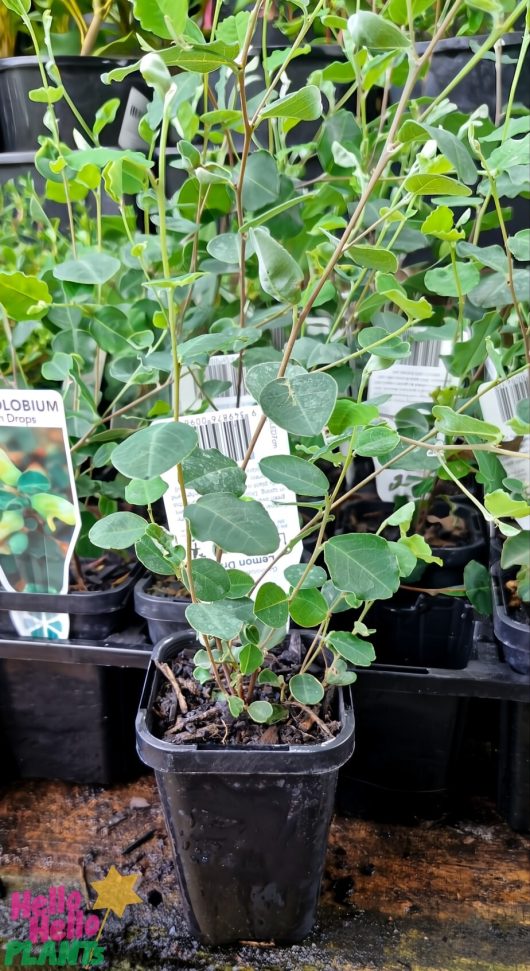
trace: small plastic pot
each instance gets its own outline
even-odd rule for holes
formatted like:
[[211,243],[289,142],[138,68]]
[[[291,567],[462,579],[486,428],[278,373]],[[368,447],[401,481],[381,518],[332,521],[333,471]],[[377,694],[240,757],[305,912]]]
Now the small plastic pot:
[[[30,174],[38,197],[43,197],[45,192],[45,180],[37,170],[34,163],[35,151],[0,153],[0,186],[11,180],[17,180]],[[43,199],[43,207],[49,218],[59,218],[62,230],[67,230],[69,225],[66,205]],[[119,213],[119,206],[103,191],[102,196],[102,215],[114,215]],[[93,195],[90,192],[82,203],[94,217],[96,213],[96,205]]]
[[184,649],[195,647],[195,635],[190,631],[162,641],[153,652],[136,724],[138,752],[143,761],[154,770],[174,855],[184,909],[191,933],[211,946],[242,940],[272,940],[284,944],[300,941],[309,933],[315,920],[338,771],[354,749],[354,719],[348,690],[340,692],[338,715],[343,725],[338,737],[317,745],[224,747],[192,744],[177,746],[155,737],[152,709],[163,677],[154,662],[169,660]]
[[68,662],[56,661],[60,648],[55,641],[50,651],[44,645],[38,661],[0,659],[0,702],[2,741],[2,763],[7,764],[10,778],[43,778],[98,785],[107,785],[136,777],[142,773],[142,767],[135,752],[134,719],[145,673],[137,668],[122,668],[118,663],[104,666],[86,661],[88,648],[68,644]]
[[135,583],[142,569],[137,563],[130,571],[130,575],[119,586],[106,590],[91,592],[77,592],[61,594],[35,593],[17,593],[0,590],[0,638],[11,639],[18,637],[9,615],[9,611],[20,611],[53,613],[67,613],[70,617],[70,629],[69,638],[87,642],[100,641],[119,630],[125,629],[134,619],[131,600]]
[[147,592],[154,582],[154,576],[148,576],[140,579],[136,584],[134,590],[134,603],[136,614],[147,621],[149,637],[152,644],[156,644],[162,639],[184,630],[189,631],[189,624],[185,616],[185,611],[191,600],[181,600],[153,595]]
[[504,659],[514,671],[526,675],[530,675],[530,626],[511,617],[507,603],[500,564],[499,561],[490,567],[490,571],[492,579],[493,607],[493,620],[494,632]]
[[[461,36],[443,39],[436,45],[426,76],[419,82],[413,93],[413,97],[427,96],[433,98],[440,94],[445,88],[467,64],[476,49],[486,40],[486,36]],[[487,104],[491,119],[495,118],[496,103],[496,68],[495,59],[484,58],[479,61],[465,78],[452,90],[448,96],[461,112],[469,114],[481,105]],[[502,39],[502,53],[511,59],[513,63],[503,63],[501,72],[502,94],[502,104],[506,103],[514,76],[515,64],[521,49],[522,33],[515,32],[505,35]],[[526,58],[518,86],[516,100],[530,108],[530,60]],[[415,49],[419,55],[423,54],[427,46],[427,42],[418,42]],[[401,92],[397,89],[392,89],[393,100],[398,100]]]
[[416,595],[408,591],[400,591],[390,601],[378,601],[370,611],[369,623],[377,629],[373,639],[378,661],[383,663],[455,669],[462,669],[466,667],[472,653],[474,612],[470,602],[459,598],[442,595],[432,596],[421,593]]
[[[144,146],[137,133],[137,124],[150,97],[147,86],[138,73],[130,75],[121,82],[104,85],[101,80],[101,74],[134,62],[134,59],[97,57],[59,56],[56,60],[63,85],[84,121],[92,128],[97,110],[110,98],[119,98],[120,104],[115,120],[103,129],[100,140],[103,145],[137,149]],[[32,55],[0,59],[0,141],[5,152],[36,151],[38,135],[47,133],[43,121],[46,105],[30,101],[28,92],[42,85],[37,58]],[[61,140],[74,148],[73,129],[81,127],[64,99],[54,104]]]
[[401,692],[397,683],[396,690],[381,689],[359,672],[353,691],[356,720],[356,749],[353,756],[340,772],[337,796],[338,809],[341,813],[387,821],[398,820],[409,822],[417,818],[435,816],[446,807],[457,763],[465,722],[467,699]]

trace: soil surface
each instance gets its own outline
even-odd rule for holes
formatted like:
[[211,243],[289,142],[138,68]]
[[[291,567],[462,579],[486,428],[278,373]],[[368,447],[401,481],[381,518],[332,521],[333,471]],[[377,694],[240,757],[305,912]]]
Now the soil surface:
[[[322,703],[311,708],[294,703],[284,710],[285,717],[273,724],[259,724],[244,716],[237,718],[232,715],[226,702],[222,700],[211,700],[216,686],[212,680],[203,685],[193,677],[195,649],[182,651],[170,664],[158,665],[165,677],[153,707],[157,723],[155,734],[176,745],[203,743],[219,745],[300,745],[320,743],[340,733],[341,724],[336,715],[336,692],[329,689]],[[288,682],[290,677],[298,672],[302,657],[302,641],[299,633],[294,631],[284,643],[268,655],[267,666],[274,674]],[[252,701],[267,701],[274,705],[280,701],[280,690],[269,684],[260,685],[255,683]],[[246,691],[250,680],[245,678]]]
[[111,912],[101,935],[105,969],[112,971],[432,971],[530,971],[530,838],[511,831],[484,800],[471,804],[466,812],[407,827],[336,817],[332,825],[318,921],[314,931],[299,945],[286,947],[248,942],[228,948],[209,949],[189,936],[182,915],[181,903],[154,780],[148,775],[128,784],[105,789],[49,782],[18,782],[3,789],[0,807],[0,941],[27,940],[28,922],[10,916],[11,895],[17,890],[46,895],[50,887],[62,885],[82,893],[88,913],[97,898],[91,882],[103,879],[113,864],[122,875],[137,875],[135,889],[142,903],[127,907],[121,919]]
[[159,577],[153,578],[153,582],[145,591],[147,595],[174,600],[181,600],[190,601],[190,596],[188,591],[175,577]]
[[113,589],[124,583],[131,576],[131,564],[116,554],[108,553],[95,560],[79,559],[77,570],[75,562],[70,568],[70,575],[69,592],[97,592]]

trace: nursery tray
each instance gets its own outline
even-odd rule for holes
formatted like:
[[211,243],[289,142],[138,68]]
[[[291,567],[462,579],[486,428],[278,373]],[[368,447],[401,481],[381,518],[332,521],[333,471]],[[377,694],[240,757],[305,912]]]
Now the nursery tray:
[[374,663],[370,668],[356,668],[359,676],[366,680],[375,680],[378,688],[397,692],[509,700],[530,703],[530,684],[527,676],[514,672],[506,663],[499,660],[497,647],[490,640],[481,640],[475,637],[472,656],[466,668],[458,670],[441,668],[409,667]]
[[132,667],[147,670],[153,646],[146,639],[140,628],[128,628],[127,630],[111,635],[103,641],[96,641],[90,644],[76,640],[56,640],[29,638],[0,639],[0,658],[35,661],[42,660],[77,664],[88,663],[99,665]]

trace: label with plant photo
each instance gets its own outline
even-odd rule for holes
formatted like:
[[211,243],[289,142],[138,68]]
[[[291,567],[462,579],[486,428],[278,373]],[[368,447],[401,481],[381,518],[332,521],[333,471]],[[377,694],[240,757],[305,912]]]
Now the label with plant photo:
[[[295,492],[280,483],[274,483],[260,471],[259,463],[262,458],[289,454],[288,433],[267,419],[246,470],[247,482],[245,495],[260,500],[277,527],[282,548],[296,536],[300,529]],[[260,419],[261,412],[255,405],[248,405],[238,408],[231,408],[216,412],[208,412],[194,416],[182,416],[180,421],[192,426],[197,432],[201,449],[215,449],[237,462],[242,462]],[[175,469],[162,475],[169,486],[164,499],[169,528],[180,543],[185,543],[185,530],[182,501]],[[257,580],[274,558],[273,554],[254,556],[236,553],[225,553],[221,562],[226,568],[244,570]],[[303,543],[299,542],[268,572],[266,579],[285,587],[284,571],[288,566],[300,563]],[[213,543],[194,540],[193,556],[215,557]],[[198,494],[188,487],[187,496],[190,504],[198,498]]]
[[[370,377],[368,388],[369,399],[385,395],[390,397],[380,406],[381,415],[391,419],[403,408],[413,404],[430,401],[432,392],[439,388],[455,382],[442,359],[442,355],[451,353],[452,345],[450,340],[416,340],[412,343],[410,356],[396,362],[390,368],[374,372]],[[397,496],[405,496],[411,499],[413,486],[421,481],[424,475],[395,467],[380,471],[375,483],[377,492],[382,501],[392,501]],[[381,464],[375,457],[374,464],[376,469],[381,469]]]
[[118,144],[120,148],[134,150],[145,149],[146,145],[145,141],[141,138],[138,132],[139,122],[144,115],[150,100],[140,91],[132,87],[129,94],[118,138]]
[[[526,458],[519,457],[519,453],[529,454],[530,448],[530,434],[524,434],[512,425],[517,424],[517,410],[519,405],[530,398],[529,374],[525,372],[511,377],[498,386],[482,394],[480,402],[483,417],[485,421],[495,424],[502,430],[505,445],[514,442],[514,458],[503,455],[501,460],[507,474],[510,478],[519,480],[528,487],[530,486],[530,464]],[[530,529],[530,517],[524,517],[516,520],[525,529]],[[487,383],[480,385],[479,391],[483,391],[487,386]]]
[[[19,593],[61,594],[68,590],[69,565],[80,529],[81,522],[70,455],[63,401],[58,391],[1,390],[0,398],[0,584],[7,590]],[[25,637],[68,638],[69,618],[67,614],[24,611],[10,611],[10,618],[18,634]]]

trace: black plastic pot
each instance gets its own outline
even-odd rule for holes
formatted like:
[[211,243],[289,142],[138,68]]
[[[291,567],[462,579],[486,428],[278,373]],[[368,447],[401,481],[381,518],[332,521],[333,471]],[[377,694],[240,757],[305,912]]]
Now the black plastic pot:
[[144,679],[143,669],[112,666],[110,658],[106,666],[86,660],[88,648],[69,644],[65,652],[66,662],[57,661],[62,647],[55,641],[49,650],[43,643],[38,660],[0,659],[0,703],[2,735],[2,760],[9,764],[11,777],[56,779],[81,783],[106,785],[138,776],[143,769],[135,753],[134,718]]
[[421,593],[416,595],[408,591],[400,591],[391,600],[377,602],[370,611],[369,623],[377,629],[373,639],[378,661],[383,663],[456,669],[465,668],[471,655],[473,640],[473,624],[474,614],[472,606],[465,600],[444,595],[432,596]]
[[136,614],[145,619],[147,623],[150,640],[152,644],[156,644],[162,639],[184,630],[189,631],[189,624],[185,616],[185,611],[190,602],[189,600],[179,600],[153,595],[147,592],[154,582],[154,576],[148,576],[140,579],[136,584],[134,590],[134,603]]
[[526,675],[530,675],[530,626],[511,617],[506,598],[500,563],[497,562],[491,566],[490,571],[492,579],[493,607],[493,620],[494,632],[504,659],[514,671]]
[[[133,63],[132,59],[122,59],[98,57],[60,56],[56,58],[63,85],[84,121],[92,128],[97,110],[110,98],[119,98],[120,106],[114,121],[101,132],[101,144],[135,149],[142,145],[137,134],[137,124],[149,94],[147,87],[139,74],[130,75],[122,82],[105,85],[101,82],[101,75],[111,69]],[[42,85],[37,59],[33,55],[0,59],[0,143],[5,152],[35,151],[37,144],[37,135],[47,133],[42,123],[46,106],[29,100],[29,91]],[[61,140],[74,147],[73,130],[80,125],[64,99],[53,106],[58,120]]]
[[520,832],[530,832],[530,704],[512,701],[502,701],[501,706],[499,759],[498,794],[498,808],[513,829]]
[[[45,181],[34,165],[34,151],[30,152],[10,152],[0,153],[0,186],[11,180],[18,180],[22,177],[30,175],[37,195],[42,198],[45,192]],[[62,229],[67,230],[69,225],[66,205],[43,199],[42,203],[45,211],[49,218],[56,218],[60,220]],[[119,213],[119,207],[106,193],[102,191],[102,215],[114,215]],[[83,204],[94,217],[96,213],[96,205],[93,196],[90,192]]]
[[359,673],[353,692],[356,721],[356,747],[354,755],[341,771],[337,796],[339,810],[345,814],[387,820],[400,819],[408,822],[418,817],[436,815],[446,806],[456,765],[464,727],[467,699],[411,693],[379,687]]
[[188,745],[176,746],[155,737],[152,710],[162,677],[154,662],[168,660],[185,648],[194,648],[195,636],[188,631],[159,643],[153,652],[137,722],[137,749],[144,762],[154,769],[177,868],[183,904],[191,933],[211,945],[243,940],[274,940],[281,944],[303,940],[314,924],[339,767],[350,757],[354,746],[354,719],[348,692],[340,693],[341,734],[326,743],[306,746],[234,747]]
[[[468,37],[461,36],[440,40],[432,56],[426,77],[416,86],[413,97],[427,96],[436,98],[466,65],[477,48],[486,40],[486,36]],[[471,113],[482,104],[487,104],[491,119],[495,117],[496,103],[496,69],[495,60],[488,57],[481,60],[459,84],[451,91],[448,97],[456,104],[459,110],[467,114]],[[520,78],[516,100],[530,108],[530,62],[527,57]],[[505,35],[502,40],[502,53],[515,61],[520,53],[522,33],[515,32]],[[506,104],[515,72],[515,63],[502,64],[501,78],[502,88],[502,104]],[[427,46],[427,42],[421,42],[416,45],[417,54],[422,54]],[[394,91],[394,100],[400,92]]]
[[125,581],[112,589],[93,592],[77,592],[61,594],[33,593],[16,593],[0,589],[0,637],[10,639],[18,636],[9,616],[9,611],[20,611],[54,613],[67,613],[70,617],[70,638],[88,642],[100,641],[131,623],[134,619],[132,604],[133,588],[142,568],[136,564]]

